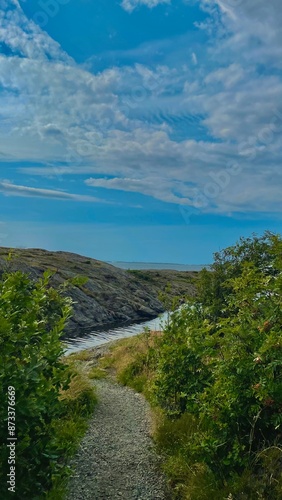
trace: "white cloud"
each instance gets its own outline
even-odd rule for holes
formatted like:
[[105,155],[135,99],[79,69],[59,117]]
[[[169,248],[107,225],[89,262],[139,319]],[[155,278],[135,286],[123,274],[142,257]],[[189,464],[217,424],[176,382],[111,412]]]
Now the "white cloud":
[[195,52],[193,52],[191,56],[193,64],[196,65],[198,64],[198,61],[197,56]]
[[[267,3],[263,0],[203,0],[202,4],[209,7],[214,14],[216,5],[222,12],[220,27],[218,21],[216,25],[222,35],[224,29],[224,33],[229,35],[225,39],[221,36],[218,47],[218,52],[224,53],[224,50],[229,51],[229,58],[233,56],[230,52],[236,53],[242,61],[245,60],[254,64],[266,64],[269,68],[273,66],[281,69],[282,45],[282,34],[281,29],[282,17],[281,4],[280,0],[273,0]],[[213,17],[217,19],[217,15]]]
[[27,19],[20,6],[17,0],[8,1],[2,0],[0,14],[0,41],[6,44],[13,53],[18,54],[23,57],[25,57],[47,61],[51,58],[72,64],[73,60],[62,50],[59,44],[49,37],[47,33],[43,31],[32,21]]
[[[236,8],[230,7],[230,0],[206,0],[205,5],[224,37],[215,36],[206,48],[207,54],[189,47],[187,60],[172,61],[149,67],[139,64],[130,67],[110,68],[96,75],[78,65],[47,35],[26,18],[19,7],[9,14],[0,14],[0,37],[14,54],[0,57],[1,112],[2,122],[0,140],[0,151],[6,160],[19,160],[46,163],[46,167],[22,169],[27,175],[74,175],[83,173],[93,177],[86,182],[89,187],[138,192],[166,202],[192,206],[199,197],[206,198],[201,210],[220,213],[280,210],[282,139],[282,113],[278,104],[282,102],[282,80],[277,68],[281,67],[281,20],[280,4],[275,0],[266,11],[262,2],[236,2]],[[236,162],[240,165],[240,174],[232,176],[224,188],[213,186],[216,196],[212,195],[213,172],[222,173],[228,164]],[[5,188],[6,192],[32,196],[43,195],[54,197],[82,196],[54,191],[46,194],[46,190],[13,185]],[[176,41],[165,41],[165,53],[176,50]],[[177,129],[180,122],[184,123],[184,138],[178,138]],[[132,10],[139,3],[131,1],[122,6]],[[49,167],[48,163],[65,163],[64,167]],[[142,2],[153,8],[154,2]]]
[[161,4],[169,4],[171,0],[122,0],[121,6],[126,10],[126,11],[131,12],[136,8],[143,5],[146,6],[151,9]]
[[5,182],[0,182],[0,190],[4,195],[11,196],[32,197],[53,199],[62,200],[80,201],[89,202],[99,202],[106,203],[102,200],[91,196],[73,194],[61,191],[46,189],[35,188],[26,186],[16,185],[11,183]]
[[97,187],[101,187],[106,189],[119,190],[130,192],[135,192],[147,195],[168,203],[174,203],[182,205],[191,205],[191,201],[187,198],[182,197],[173,194],[172,189],[174,186],[177,190],[177,186],[181,192],[183,186],[175,181],[173,187],[168,179],[161,179],[157,176],[151,176],[145,179],[123,178],[113,178],[109,179],[101,178],[88,178],[85,182],[88,186]]

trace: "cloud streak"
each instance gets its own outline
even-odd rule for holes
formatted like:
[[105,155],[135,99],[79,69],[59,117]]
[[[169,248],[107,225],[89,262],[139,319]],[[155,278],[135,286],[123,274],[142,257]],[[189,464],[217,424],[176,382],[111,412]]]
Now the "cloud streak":
[[122,0],[121,6],[128,12],[131,12],[138,7],[143,5],[151,9],[161,4],[169,4],[171,0]]
[[67,193],[62,191],[29,187],[27,186],[16,185],[11,183],[5,182],[0,182],[0,192],[7,196],[15,196],[24,197],[53,199],[65,201],[89,202],[102,203],[107,203],[107,202],[95,197],[83,195]]

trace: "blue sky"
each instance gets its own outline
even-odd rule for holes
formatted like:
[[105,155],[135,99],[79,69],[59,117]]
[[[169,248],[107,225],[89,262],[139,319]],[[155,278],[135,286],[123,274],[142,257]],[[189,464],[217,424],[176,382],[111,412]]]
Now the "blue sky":
[[260,234],[267,229],[281,233],[282,141],[282,13],[279,0],[273,0],[267,5],[261,0],[38,0],[0,0],[0,128],[0,196],[1,200],[0,245],[31,247],[72,251],[103,260],[171,262],[194,264],[211,262],[213,252],[233,243],[242,235]]

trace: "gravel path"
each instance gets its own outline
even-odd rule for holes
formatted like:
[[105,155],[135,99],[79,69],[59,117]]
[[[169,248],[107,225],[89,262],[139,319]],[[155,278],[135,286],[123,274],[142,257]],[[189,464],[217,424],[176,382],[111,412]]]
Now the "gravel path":
[[149,405],[142,396],[127,388],[106,379],[94,381],[97,388],[98,402],[87,432],[74,459],[75,468],[74,475],[70,482],[67,500],[105,500],[109,499],[140,500],[163,500],[168,498],[165,493],[165,481],[159,470],[159,458],[156,454],[150,434],[151,422]]

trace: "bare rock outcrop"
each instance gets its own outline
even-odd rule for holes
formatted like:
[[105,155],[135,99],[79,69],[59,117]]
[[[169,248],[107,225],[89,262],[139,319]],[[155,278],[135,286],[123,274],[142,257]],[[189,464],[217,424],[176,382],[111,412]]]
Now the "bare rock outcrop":
[[[14,249],[12,261],[8,263],[10,270],[20,270],[27,273],[33,279],[38,279],[47,268],[54,272],[51,283],[54,287],[58,286],[66,280],[78,276],[84,276],[88,278],[87,284],[72,287],[68,292],[74,301],[73,316],[66,328],[66,335],[80,335],[92,329],[108,325],[121,324],[127,321],[135,322],[153,318],[165,310],[164,305],[159,299],[159,292],[164,290],[169,282],[172,288],[169,293],[173,296],[177,295],[194,294],[194,286],[191,282],[196,273],[189,272],[164,270],[160,271],[149,270],[143,271],[129,271],[118,268],[101,261],[66,252],[51,252],[39,249]],[[10,249],[0,246],[0,274],[7,266],[6,258]]]

